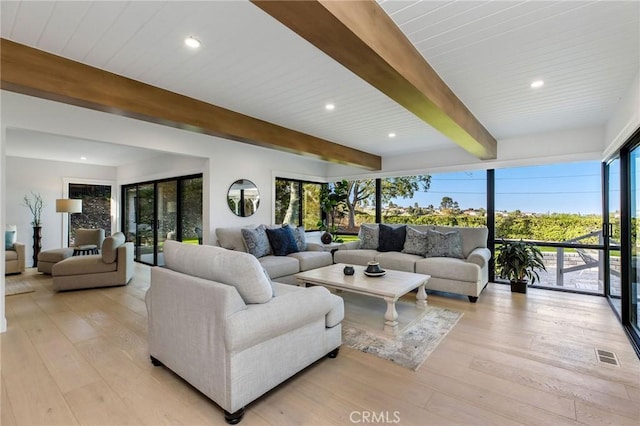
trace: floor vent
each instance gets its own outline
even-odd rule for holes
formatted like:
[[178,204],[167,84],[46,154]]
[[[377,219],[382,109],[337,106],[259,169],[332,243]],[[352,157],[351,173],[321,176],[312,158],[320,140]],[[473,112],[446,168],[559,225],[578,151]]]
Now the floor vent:
[[619,363],[617,357],[613,352],[600,349],[596,349],[596,354],[599,361],[599,362],[611,365],[618,366],[619,366]]

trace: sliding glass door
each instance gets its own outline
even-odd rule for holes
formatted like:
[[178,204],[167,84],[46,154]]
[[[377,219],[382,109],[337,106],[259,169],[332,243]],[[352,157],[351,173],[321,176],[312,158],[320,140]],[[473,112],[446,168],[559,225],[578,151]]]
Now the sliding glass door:
[[627,287],[628,294],[623,294],[623,303],[627,303],[629,307],[629,321],[631,325],[637,332],[638,328],[638,319],[639,315],[638,308],[638,292],[640,264],[639,252],[638,248],[640,233],[638,226],[638,221],[640,214],[638,210],[640,198],[640,146],[635,146],[630,152],[629,158],[630,192],[629,208],[630,212],[630,261],[630,283]]
[[607,265],[607,277],[606,294],[615,310],[621,315],[621,250],[620,246],[621,226],[621,205],[620,174],[620,158],[615,158],[605,166],[607,197],[606,201],[607,203],[606,221],[604,231]]
[[163,251],[165,240],[175,240],[202,244],[202,175],[196,175],[135,184],[123,186],[123,210],[122,214],[123,226],[128,241],[134,242],[135,248],[135,261],[151,265],[164,265]]

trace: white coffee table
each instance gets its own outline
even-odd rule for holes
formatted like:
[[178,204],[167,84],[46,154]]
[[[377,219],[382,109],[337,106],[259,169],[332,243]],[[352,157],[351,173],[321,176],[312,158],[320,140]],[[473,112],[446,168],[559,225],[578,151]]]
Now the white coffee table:
[[335,289],[381,298],[387,302],[387,309],[384,315],[385,323],[384,332],[395,333],[398,329],[396,302],[400,297],[417,288],[416,301],[416,307],[425,308],[427,304],[427,295],[425,289],[425,284],[431,276],[427,275],[399,271],[387,270],[385,275],[380,277],[369,277],[364,274],[365,266],[353,265],[355,271],[354,275],[347,275],[343,274],[344,264],[336,264],[300,273],[295,275],[299,285],[304,286],[308,284],[319,285]]

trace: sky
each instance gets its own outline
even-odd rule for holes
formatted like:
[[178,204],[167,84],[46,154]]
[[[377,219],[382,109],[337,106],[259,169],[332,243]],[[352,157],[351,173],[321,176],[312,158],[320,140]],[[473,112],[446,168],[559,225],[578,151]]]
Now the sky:
[[[495,171],[496,185],[496,211],[510,211],[519,210],[523,212],[554,213],[601,214],[601,179],[600,174],[601,164],[598,160],[593,162],[567,163],[554,165],[499,169]],[[486,208],[486,171],[481,171],[439,174],[432,175],[430,191],[416,193],[413,199],[393,199],[394,203],[400,206],[413,206],[416,201],[422,208],[432,204],[435,208],[439,207],[443,197],[447,196],[458,202],[460,209],[477,208]]]

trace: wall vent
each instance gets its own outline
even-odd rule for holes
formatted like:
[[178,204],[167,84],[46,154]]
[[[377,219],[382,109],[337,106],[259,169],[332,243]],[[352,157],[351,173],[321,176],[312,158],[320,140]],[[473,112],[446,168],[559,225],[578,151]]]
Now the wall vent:
[[596,354],[599,362],[602,363],[610,365],[618,366],[620,365],[618,360],[616,354],[610,351],[600,349],[596,349]]

